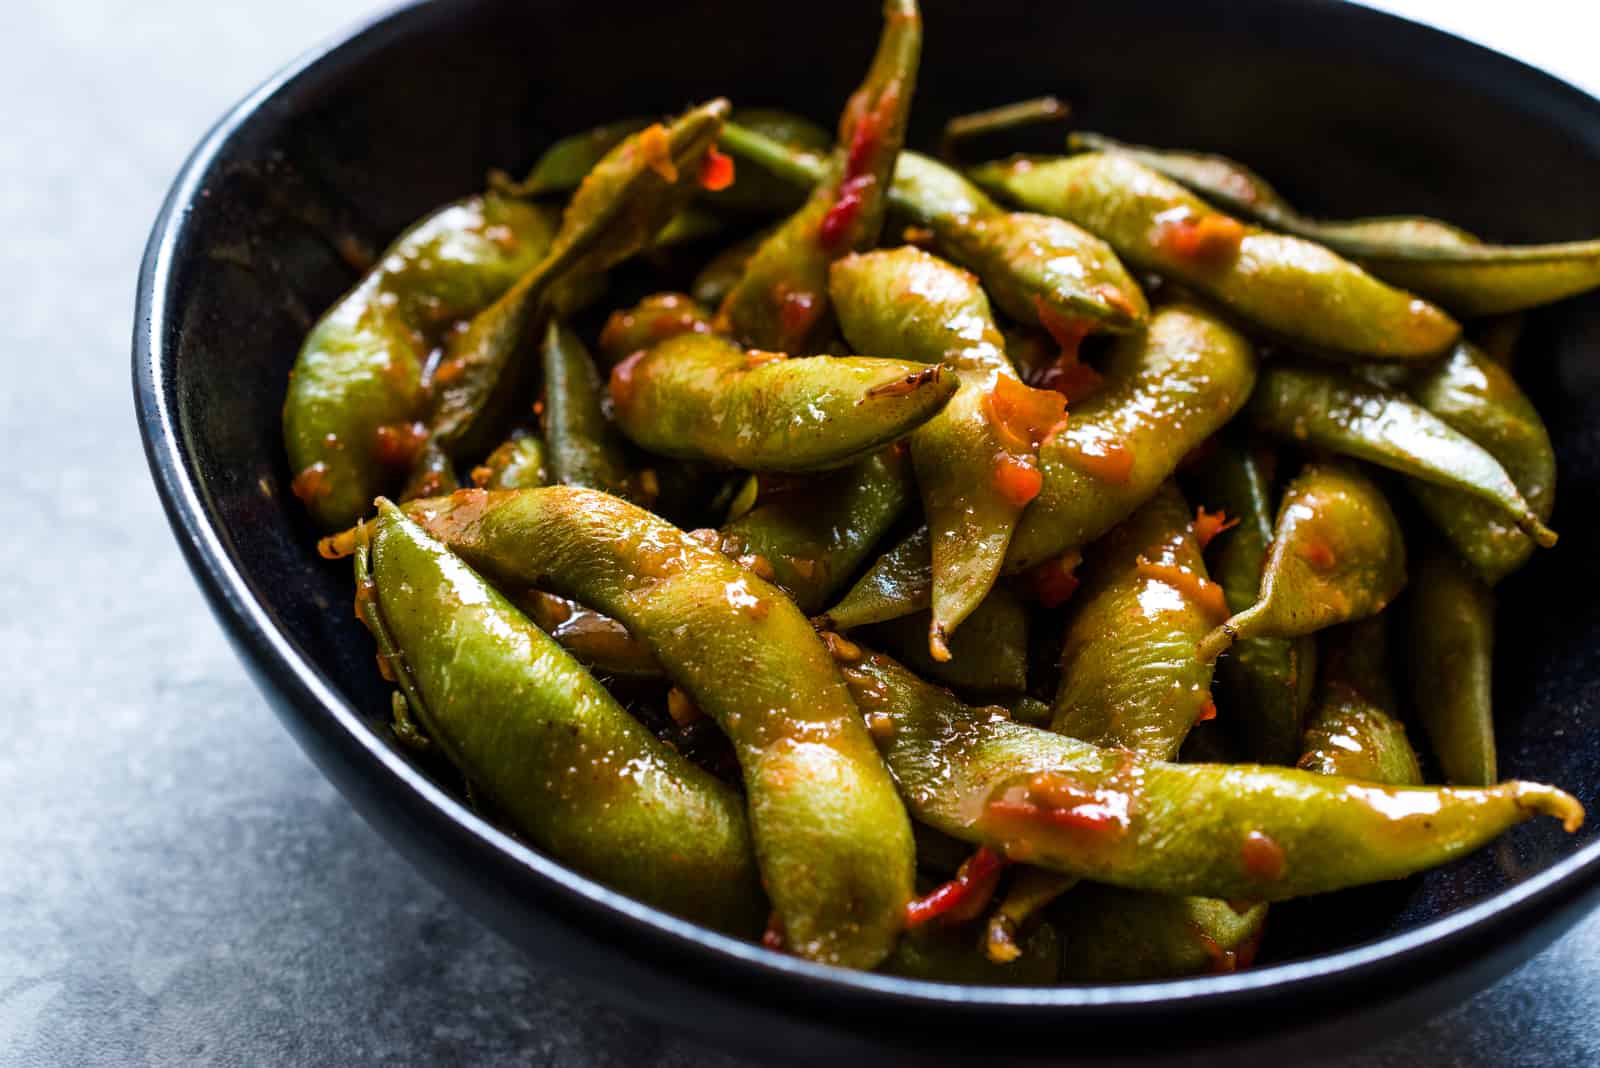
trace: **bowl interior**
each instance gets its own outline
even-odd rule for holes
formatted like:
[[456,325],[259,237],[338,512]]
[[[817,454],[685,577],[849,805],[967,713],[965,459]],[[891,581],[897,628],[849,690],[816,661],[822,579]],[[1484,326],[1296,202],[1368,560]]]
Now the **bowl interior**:
[[[286,640],[354,706],[385,745],[388,704],[367,637],[351,616],[349,569],[317,559],[313,531],[290,494],[278,423],[287,374],[306,328],[356,277],[337,249],[350,236],[378,247],[430,207],[479,188],[489,167],[519,171],[549,139],[616,116],[667,112],[708,96],[792,108],[827,124],[864,66],[877,31],[875,5],[826,0],[805,7],[726,3],[687,16],[668,6],[473,1],[385,24],[290,82],[221,146],[185,219],[164,309],[165,383],[184,462],[226,555]],[[1517,241],[1600,235],[1600,103],[1512,62],[1410,24],[1344,5],[1253,0],[1220,7],[1147,0],[1088,5],[992,0],[980,5],[930,2],[913,141],[928,146],[946,115],[1050,91],[1071,100],[1078,125],[1134,140],[1218,150],[1248,161],[1304,210],[1324,214],[1419,212],[1447,218],[1488,237]],[[1600,541],[1600,359],[1600,294],[1530,315],[1517,370],[1547,420],[1560,457],[1557,549],[1543,553],[1500,591],[1497,725],[1503,775],[1548,780],[1600,805],[1600,736],[1589,727],[1600,697],[1600,562],[1590,550]],[[1485,899],[1545,869],[1594,839],[1597,821],[1573,838],[1546,821],[1522,827],[1495,847],[1417,879],[1277,909],[1264,960],[1297,959],[1402,932]]]

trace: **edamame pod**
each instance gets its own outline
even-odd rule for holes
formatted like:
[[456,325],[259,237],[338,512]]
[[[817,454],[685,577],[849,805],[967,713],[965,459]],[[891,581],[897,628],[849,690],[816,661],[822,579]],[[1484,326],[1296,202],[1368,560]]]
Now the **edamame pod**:
[[845,337],[858,352],[895,352],[909,359],[938,364],[958,375],[960,386],[945,408],[911,435],[911,452],[931,539],[932,583],[928,644],[934,660],[949,660],[949,637],[989,593],[997,579],[1017,518],[1039,489],[1038,443],[1060,423],[1065,413],[1062,395],[1025,386],[1012,369],[983,291],[972,275],[914,247],[904,247],[842,257],[830,270],[830,292]]
[[1600,286],[1600,240],[1525,246],[1489,246],[1462,229],[1426,217],[1386,217],[1324,222],[1299,215],[1270,185],[1248,168],[1225,157],[1124,144],[1097,134],[1073,134],[1071,146],[1127,156],[1180,182],[1215,203],[1280,230],[1317,241],[1360,262],[1371,273],[1466,316],[1501,314],[1553,302]]
[[630,136],[648,127],[650,119],[635,117],[607,123],[558,139],[543,151],[526,177],[520,181],[511,181],[508,176],[491,174],[491,184],[508,196],[531,197],[567,193],[577,188],[592,169],[612,150]]
[[[1488,452],[1504,469],[1538,520],[1548,520],[1553,507],[1556,466],[1552,445],[1541,417],[1510,374],[1470,343],[1462,343],[1441,363],[1422,372],[1406,386],[1417,404]],[[1525,562],[1535,549],[1533,539],[1505,519],[1500,508],[1478,498],[1430,484],[1413,483],[1412,490],[1424,510],[1463,557],[1491,587]]]
[[839,146],[830,157],[826,173],[802,207],[790,217],[755,251],[741,278],[722,303],[719,315],[734,336],[756,348],[806,355],[818,351],[832,331],[827,291],[827,266],[839,256],[875,246],[885,218],[887,192],[904,136],[921,52],[922,21],[916,0],[883,0],[884,25],[876,55],[863,83],[850,98],[840,119]]
[[628,465],[623,442],[602,408],[603,387],[586,347],[572,330],[553,318],[547,325],[541,351],[545,385],[543,423],[552,480],[557,484],[595,489],[632,499],[643,495]]
[[452,456],[489,446],[479,441],[511,396],[521,396],[514,356],[553,286],[572,276],[603,271],[639,251],[694,194],[699,166],[713,147],[729,108],[726,100],[716,100],[691,110],[666,127],[656,124],[628,137],[598,162],[569,202],[548,253],[492,304],[472,318],[466,329],[453,335],[429,383],[428,443],[419,462],[436,464],[437,453]]
[[540,848],[622,893],[712,927],[747,936],[758,932],[766,909],[739,795],[662,744],[556,644],[447,549],[387,502],[383,502],[371,537],[369,578],[366,548],[357,551],[358,607],[365,622],[392,642],[391,671],[404,672],[418,701],[410,709],[435,744]]
[[1061,979],[1095,983],[1163,979],[1202,974],[1225,974],[1250,966],[1261,939],[1268,905],[1258,904],[1236,911],[1234,906],[1215,898],[1185,897],[1137,891],[1087,882],[1079,885],[1049,912],[1049,921],[1056,929],[1063,946]]
[[1264,231],[1216,211],[1177,183],[1123,155],[1090,153],[1066,158],[1019,159],[982,165],[970,172],[979,185],[1028,209],[1064,217],[1106,240],[1127,263],[1183,282],[1253,325],[1280,337],[1341,358],[1427,360],[1443,352],[1459,336],[1459,326],[1442,310],[1382,282],[1326,248],[1301,238]]
[[[1149,308],[1141,290],[1106,243],[1072,223],[1054,216],[1007,211],[955,170],[916,152],[901,152],[888,199],[897,215],[931,232],[941,254],[976,273],[995,303],[1008,315],[1028,324],[1071,330],[1127,330],[1143,323]],[[812,186],[826,179],[827,160],[812,153],[790,149],[741,126],[729,124],[723,141],[731,153],[758,163],[800,185]]]
[[685,333],[708,333],[712,331],[712,313],[694,299],[683,294],[666,292],[650,295],[631,308],[617,310],[610,315],[598,339],[597,351],[607,370],[635,352],[648,349],[665,339]]
[[675,683],[724,730],[736,750],[748,796],[749,819],[762,875],[791,951],[814,961],[866,968],[877,964],[893,949],[913,887],[914,850],[907,815],[827,650],[804,616],[782,592],[651,513],[604,493],[567,486],[494,494],[472,491],[410,505],[408,512],[484,575],[510,586],[541,586],[605,612],[649,646]]
[[1421,552],[1412,579],[1409,606],[1410,673],[1414,705],[1447,781],[1458,785],[1480,785],[1498,778],[1492,707],[1492,680],[1494,633],[1494,594],[1447,547],[1434,545]]
[[911,466],[903,448],[895,444],[816,483],[757,499],[756,506],[721,529],[720,548],[732,558],[752,556],[764,559],[773,571],[772,582],[789,594],[804,613],[816,613],[858,567],[916,495]]
[[423,434],[414,424],[420,413],[423,364],[430,345],[454,323],[486,307],[546,254],[554,228],[548,214],[536,207],[489,193],[452,203],[419,221],[396,240],[363,279],[322,317],[307,337],[292,369],[283,414],[284,438],[295,491],[320,527],[331,529],[350,527],[370,509],[373,498],[400,485]]
[[[1301,754],[1301,737],[1316,682],[1316,641],[1310,635],[1292,639],[1263,637],[1239,639],[1217,664],[1215,690],[1220,707],[1228,709],[1228,727],[1251,761],[1291,765]],[[1197,499],[1235,525],[1217,535],[1205,553],[1210,573],[1223,588],[1230,613],[1243,612],[1258,599],[1276,512],[1262,462],[1253,450],[1231,437],[1222,437],[1193,475]]]
[[1196,646],[1228,613],[1222,588],[1210,581],[1190,524],[1191,516],[1180,492],[1169,482],[1131,517],[1091,547],[1083,570],[1087,578],[1075,595],[1061,655],[1061,681],[1053,705],[1052,730],[1098,745],[1121,747],[1153,760],[1173,759],[1193,725],[1216,714],[1211,692],[1212,664],[1196,656]]
[[1424,779],[1404,727],[1393,713],[1393,699],[1385,672],[1387,631],[1382,614],[1368,619],[1322,632],[1322,672],[1316,702],[1307,729],[1299,767],[1317,773],[1392,785],[1420,785]]
[[1499,513],[1544,547],[1554,546],[1556,539],[1493,455],[1422,407],[1402,395],[1336,371],[1276,363],[1263,370],[1245,412],[1253,427],[1288,441],[1340,453],[1400,472],[1415,480],[1454,489],[1496,505]]
[[1261,579],[1259,598],[1250,607],[1221,623],[1200,641],[1199,656],[1211,662],[1238,638],[1265,636],[1288,638],[1309,634],[1337,623],[1366,618],[1382,610],[1406,584],[1405,542],[1397,520],[1380,488],[1354,465],[1337,461],[1308,464],[1285,491]]
[[627,437],[650,451],[673,457],[710,461],[753,471],[812,471],[842,467],[903,436],[936,415],[957,387],[957,379],[940,368],[904,360],[822,356],[798,358],[743,348],[727,338],[708,334],[681,334],[618,364],[611,373],[610,390],[616,422]]
[[931,535],[925,525],[916,528],[878,559],[837,604],[818,619],[819,626],[842,631],[865,625],[896,619],[928,607],[931,599],[932,581]]
[[491,490],[533,488],[547,484],[549,480],[546,451],[542,440],[534,434],[522,432],[514,435],[499,446],[472,473],[473,484],[478,487]]
[[1441,864],[1481,846],[1534,814],[1558,817],[1570,833],[1582,825],[1584,810],[1575,798],[1551,786],[1513,781],[1486,788],[1383,787],[1291,769],[1254,765],[1191,765],[1149,761],[1122,750],[1108,750],[966,706],[883,656],[870,655],[842,670],[862,712],[884,716],[894,729],[873,733],[912,815],[949,835],[994,849],[1015,860],[1126,888],[1235,900],[1272,901],[1398,878]]

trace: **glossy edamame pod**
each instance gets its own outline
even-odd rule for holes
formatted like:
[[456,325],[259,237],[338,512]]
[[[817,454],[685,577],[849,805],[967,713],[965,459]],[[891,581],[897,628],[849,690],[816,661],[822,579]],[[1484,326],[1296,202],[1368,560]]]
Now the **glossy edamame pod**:
[[1253,427],[1288,441],[1343,454],[1400,472],[1415,480],[1455,489],[1493,504],[1503,516],[1544,547],[1554,546],[1556,539],[1494,456],[1463,434],[1405,396],[1336,371],[1288,364],[1275,364],[1263,370],[1244,414]]
[[1492,682],[1494,631],[1494,596],[1492,590],[1444,545],[1429,545],[1419,555],[1412,578],[1409,605],[1409,667],[1414,705],[1447,782],[1462,785],[1481,785],[1498,777],[1492,706]]
[[708,333],[712,331],[712,313],[693,298],[679,293],[664,292],[647,296],[631,308],[617,310],[610,315],[598,339],[597,352],[607,370],[635,352],[648,349],[665,339],[685,333]]
[[1150,893],[1087,882],[1077,886],[1048,912],[1049,922],[1056,927],[1062,946],[1062,980],[1081,982],[1111,982],[1166,979],[1201,974],[1225,974],[1250,966],[1261,940],[1268,906],[1260,903],[1241,909],[1213,898]]
[[747,936],[758,932],[766,909],[739,795],[659,742],[567,654],[450,551],[384,500],[368,548],[357,550],[358,604],[362,618],[392,646],[389,669],[406,675],[409,693],[421,699],[409,709],[432,740],[536,845],[589,876],[640,900],[712,927]]
[[651,513],[604,493],[567,486],[497,494],[470,491],[410,505],[408,512],[489,579],[520,587],[539,586],[580,601],[617,620],[649,647],[677,685],[722,728],[735,748],[747,790],[749,819],[762,875],[791,951],[810,960],[862,968],[877,965],[894,947],[912,891],[914,851],[907,815],[827,650],[804,616],[782,592]]
[[490,193],[467,198],[441,208],[409,228],[384,253],[365,277],[321,318],[303,343],[290,377],[283,413],[284,439],[295,491],[320,527],[347,528],[369,511],[374,496],[399,486],[422,432],[412,424],[420,415],[422,365],[431,344],[453,324],[487,306],[545,254],[555,228],[545,210]]
[[1091,546],[1084,565],[1085,581],[1074,596],[1061,656],[1061,681],[1053,705],[1052,730],[1096,745],[1121,747],[1153,760],[1173,759],[1194,724],[1216,714],[1211,694],[1212,664],[1196,656],[1196,644],[1228,615],[1222,588],[1210,581],[1191,527],[1191,514],[1180,492],[1169,481],[1129,519]]
[[613,619],[568,599],[536,589],[528,589],[515,598],[515,602],[539,628],[551,637],[584,666],[602,675],[629,678],[662,678],[664,672],[648,646],[632,636],[624,626]]
[[[1490,454],[1504,469],[1538,520],[1548,520],[1553,507],[1556,466],[1552,445],[1540,415],[1509,373],[1469,343],[1463,342],[1444,360],[1408,381],[1407,391],[1419,405]],[[1505,519],[1499,507],[1463,493],[1428,484],[1413,483],[1413,494],[1464,560],[1491,586],[1525,563],[1535,549],[1533,539]]]
[[1369,272],[1465,316],[1481,316],[1521,310],[1559,300],[1600,285],[1600,240],[1525,246],[1490,246],[1460,228],[1425,217],[1385,217],[1323,222],[1300,215],[1263,179],[1243,165],[1221,156],[1124,144],[1098,134],[1073,134],[1071,146],[1123,155],[1177,180],[1213,202],[1277,229],[1317,241],[1361,263]]
[[922,676],[965,692],[989,694],[1018,694],[1027,687],[1028,622],[1026,608],[1016,594],[1003,586],[995,586],[966,620],[966,625],[949,639],[949,659],[937,659],[928,648],[929,619],[927,613],[918,613],[881,623],[863,637],[864,642],[885,648]]
[[688,111],[667,127],[656,124],[630,136],[604,156],[583,181],[569,203],[548,253],[490,306],[472,318],[466,329],[452,336],[429,384],[428,442],[418,462],[438,466],[437,455],[454,456],[488,444],[477,442],[511,395],[516,395],[515,354],[553,287],[568,277],[603,271],[639,251],[694,194],[699,167],[713,147],[729,108],[726,100],[716,100]]
[[547,325],[541,350],[545,388],[542,420],[553,482],[563,485],[586,487],[633,499],[644,495],[630,470],[621,437],[606,416],[602,404],[603,386],[586,347],[572,330],[554,318]]
[[473,484],[478,487],[492,490],[533,488],[547,484],[549,480],[546,450],[543,441],[536,435],[519,431],[499,446],[472,473]]
[[765,560],[773,571],[772,582],[789,594],[804,613],[817,613],[860,564],[915,497],[916,490],[909,460],[902,446],[893,445],[815,483],[757,499],[755,507],[722,527],[720,547],[731,558],[755,556]]
[[1248,340],[1212,314],[1192,305],[1173,304],[1156,311],[1146,332],[1119,339],[1108,363],[1101,390],[1072,408],[1066,427],[1040,449],[1043,489],[1022,516],[1008,552],[1007,571],[1030,567],[1087,544],[1127,517],[1170,477],[1181,460],[1241,410],[1256,383],[1256,355]]
[[827,266],[839,256],[876,245],[886,213],[886,195],[904,137],[921,53],[922,21],[916,0],[883,0],[884,26],[875,57],[865,79],[847,103],[839,123],[839,146],[830,156],[826,174],[807,199],[754,253],[739,281],[725,298],[718,313],[734,336],[756,348],[806,355],[818,351],[832,331],[827,292]]
[[970,172],[979,185],[1028,209],[1064,217],[1106,240],[1126,262],[1187,284],[1252,325],[1325,354],[1344,358],[1425,360],[1441,354],[1459,335],[1459,325],[1440,309],[1384,283],[1324,247],[1301,238],[1264,231],[1216,211],[1179,184],[1123,155],[1091,153],[1065,158],[1020,159],[983,165]]
[[916,528],[880,556],[838,603],[819,618],[818,623],[828,629],[844,631],[861,626],[900,618],[928,607],[931,601],[932,581],[931,535],[926,525]]
[[1379,613],[1404,587],[1406,579],[1405,543],[1399,524],[1381,489],[1353,463],[1332,461],[1308,464],[1285,491],[1261,578],[1259,596],[1250,607],[1221,623],[1200,642],[1199,655],[1210,662],[1240,637],[1295,637]]
[[1393,713],[1393,697],[1386,673],[1387,628],[1382,615],[1322,631],[1322,670],[1316,702],[1305,734],[1304,751],[1297,766],[1317,773],[1392,785],[1421,785],[1424,779],[1404,727]]
[[904,360],[824,356],[789,358],[780,353],[747,350],[727,338],[709,334],[681,334],[618,364],[611,373],[610,390],[616,421],[623,433],[641,447],[666,456],[720,463],[752,471],[812,471],[842,467],[907,434],[940,412],[959,382],[939,367]]
[[830,292],[843,332],[855,351],[894,352],[906,358],[940,365],[959,376],[959,388],[943,410],[911,434],[911,453],[931,540],[932,583],[928,644],[935,660],[948,660],[950,636],[994,587],[1018,516],[1039,490],[1038,445],[1065,417],[1062,395],[1025,386],[1012,368],[983,290],[972,275],[912,246],[843,257],[830,271]]
[[[941,254],[976,273],[994,302],[1008,315],[1029,324],[1069,330],[1088,329],[1123,331],[1140,325],[1148,315],[1148,305],[1141,290],[1105,242],[1068,221],[1048,215],[1007,211],[955,170],[916,152],[904,151],[897,162],[888,202],[897,215],[930,231]],[[736,124],[728,125],[723,141],[728,150],[800,185],[811,186],[825,180],[828,162],[816,154],[790,149]]]
[[[1291,765],[1301,753],[1301,737],[1316,682],[1316,642],[1312,636],[1293,638],[1257,637],[1238,640],[1217,664],[1215,690],[1219,705],[1228,710],[1228,727],[1250,761]],[[1268,480],[1257,452],[1230,436],[1223,436],[1193,473],[1194,498],[1235,525],[1217,535],[1205,554],[1210,573],[1223,588],[1230,613],[1244,612],[1258,598],[1276,513]]]
[[926,981],[984,985],[1042,985],[1056,982],[1060,975],[1062,944],[1052,923],[1041,923],[1020,941],[1018,957],[1004,964],[995,964],[979,950],[970,927],[945,927],[937,923],[925,924],[904,934],[891,955],[878,970],[887,974]]
[[949,835],[1002,852],[1011,859],[1126,888],[1236,900],[1273,901],[1407,876],[1453,859],[1536,814],[1555,816],[1572,832],[1582,824],[1583,808],[1574,797],[1550,786],[1513,781],[1486,788],[1387,787],[1264,765],[1194,765],[1149,761],[1123,750],[1108,750],[966,706],[883,656],[870,655],[841,669],[864,714],[884,716],[892,728],[873,734],[912,815]]

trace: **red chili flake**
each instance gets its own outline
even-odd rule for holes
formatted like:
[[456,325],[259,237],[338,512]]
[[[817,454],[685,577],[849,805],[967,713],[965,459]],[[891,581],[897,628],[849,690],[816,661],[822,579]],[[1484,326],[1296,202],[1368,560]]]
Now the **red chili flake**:
[[786,948],[786,936],[782,922],[777,912],[773,910],[770,914],[766,927],[759,942],[764,948],[777,952],[783,952]]
[[1059,393],[1030,387],[1010,376],[1003,375],[996,378],[994,386],[983,398],[985,413],[1000,442],[1012,453],[1022,455],[1030,454],[1059,427],[1066,414],[1066,401]]
[[819,224],[818,237],[820,244],[826,249],[831,250],[840,244],[862,210],[865,191],[876,181],[871,174],[861,174],[849,178],[842,182],[834,202]]
[[375,430],[375,457],[380,463],[395,467],[405,467],[410,465],[428,438],[427,427],[421,422],[382,424]]
[[733,159],[713,146],[708,151],[702,162],[698,177],[699,184],[708,191],[716,192],[727,188],[735,182],[735,165]]
[[1004,499],[1016,507],[1021,508],[1037,497],[1042,488],[1043,476],[1037,467],[1022,459],[1003,453],[997,459],[992,475],[993,486]]
[[1207,722],[1215,719],[1217,715],[1217,707],[1212,696],[1208,694],[1202,706],[1199,714],[1197,718],[1197,722]]
[[781,284],[775,292],[778,301],[781,325],[786,337],[803,338],[815,324],[823,309],[820,299],[816,294],[803,290],[790,290],[786,284]]
[[1282,878],[1286,864],[1286,854],[1281,845],[1261,831],[1253,830],[1245,838],[1241,846],[1241,859],[1247,873],[1256,879],[1269,882]]
[[986,906],[1008,861],[987,847],[982,845],[961,866],[954,878],[925,895],[910,902],[906,907],[905,918],[907,927],[915,927],[937,918],[954,923],[973,918]]
[[1239,518],[1229,519],[1224,511],[1210,512],[1202,506],[1197,508],[1193,528],[1195,537],[1201,549],[1205,549],[1216,536],[1238,525]]
[[1074,551],[1040,564],[1029,572],[1029,584],[1040,604],[1047,608],[1056,608],[1070,599],[1081,583],[1075,573],[1082,560],[1081,553]]
[[1162,249],[1177,258],[1195,262],[1220,263],[1231,259],[1237,255],[1245,233],[1243,225],[1229,216],[1218,214],[1208,214],[1200,217],[1190,216],[1160,222],[1157,242]]
[[323,462],[319,461],[310,465],[297,474],[291,482],[291,492],[304,503],[310,504],[319,499],[327,496],[333,491],[327,465]]

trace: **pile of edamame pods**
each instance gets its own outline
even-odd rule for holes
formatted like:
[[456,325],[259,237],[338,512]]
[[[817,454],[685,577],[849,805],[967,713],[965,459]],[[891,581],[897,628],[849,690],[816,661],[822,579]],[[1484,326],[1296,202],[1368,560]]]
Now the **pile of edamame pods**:
[[[439,208],[401,235],[308,335],[288,387],[283,426],[295,493],[324,532],[323,555],[354,558],[356,612],[374,637],[399,740],[453,764],[484,814],[583,874],[663,910],[812,961],[948,981],[1025,984],[1180,976],[1248,965],[1275,901],[1406,876],[1461,856],[1535,814],[1578,828],[1583,808],[1556,787],[1497,779],[1491,700],[1493,586],[1550,544],[1555,466],[1548,434],[1509,369],[1517,313],[1600,285],[1600,241],[1503,248],[1429,218],[1311,220],[1237,162],[1078,133],[1063,154],[965,165],[904,148],[924,28],[915,0],[886,0],[879,47],[831,135],[803,118],[711,100],[667,121],[623,120],[555,142],[522,182],[492,174],[487,191]],[[955,120],[946,145],[1056,113],[1045,101]]]

